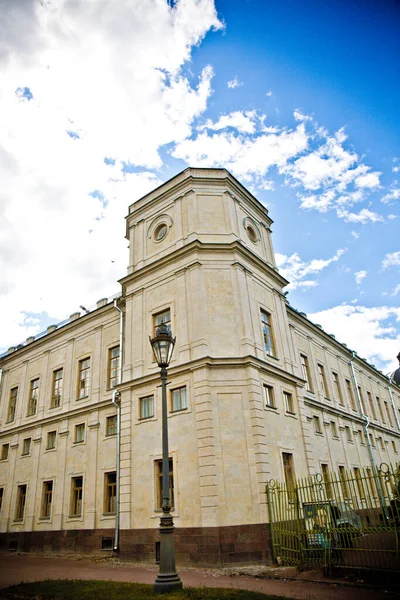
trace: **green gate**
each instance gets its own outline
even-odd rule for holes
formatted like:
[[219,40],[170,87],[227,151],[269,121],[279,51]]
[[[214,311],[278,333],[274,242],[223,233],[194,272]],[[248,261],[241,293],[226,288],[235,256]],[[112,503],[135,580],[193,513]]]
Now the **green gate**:
[[354,468],[351,472],[341,468],[335,473],[327,471],[299,480],[291,480],[281,483],[271,480],[266,487],[273,556],[276,563],[301,567],[320,567],[339,566],[400,570],[399,538],[400,530],[400,468],[384,463],[375,472],[370,468]]

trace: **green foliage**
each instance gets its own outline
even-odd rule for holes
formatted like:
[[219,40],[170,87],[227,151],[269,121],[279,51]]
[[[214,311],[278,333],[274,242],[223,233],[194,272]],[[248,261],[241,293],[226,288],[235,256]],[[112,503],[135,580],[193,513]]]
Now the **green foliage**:
[[245,590],[218,588],[187,588],[167,594],[155,594],[151,585],[106,581],[56,580],[46,580],[46,581],[23,584],[4,589],[0,592],[2,600],[111,600],[160,600],[284,600],[279,597]]

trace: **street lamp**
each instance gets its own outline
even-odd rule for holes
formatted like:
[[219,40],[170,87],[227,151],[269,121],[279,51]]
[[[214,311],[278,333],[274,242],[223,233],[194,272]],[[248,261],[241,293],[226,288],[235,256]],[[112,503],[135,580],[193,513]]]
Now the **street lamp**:
[[167,410],[167,396],[166,389],[167,371],[172,355],[176,338],[172,337],[169,327],[163,322],[156,330],[156,334],[154,338],[149,337],[155,358],[161,371],[162,393],[162,512],[160,519],[160,569],[154,584],[154,591],[158,593],[170,592],[176,589],[182,588],[182,583],[176,570],[175,562],[174,533],[173,518],[170,512],[169,468],[168,433]]

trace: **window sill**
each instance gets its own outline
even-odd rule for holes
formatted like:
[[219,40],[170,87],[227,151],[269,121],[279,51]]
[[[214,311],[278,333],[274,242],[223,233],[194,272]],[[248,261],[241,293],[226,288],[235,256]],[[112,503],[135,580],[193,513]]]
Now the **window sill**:
[[174,414],[180,413],[188,410],[188,407],[184,407],[184,408],[173,410],[171,410],[170,409],[169,414],[173,415]]
[[24,523],[24,519],[22,518],[17,518],[13,519],[13,524],[17,524],[19,525]]
[[316,430],[315,435],[316,435],[320,437],[324,437],[324,436],[322,432],[317,432]]
[[73,445],[77,445],[84,444],[85,442],[85,440],[80,440],[82,441],[75,441],[74,440]]
[[76,398],[76,402],[77,402],[88,399],[89,397],[89,395],[87,395],[80,397]]
[[331,437],[335,440],[340,440],[340,437],[338,436],[333,436]]
[[29,453],[25,453],[27,454],[21,454],[21,458],[25,458],[31,456],[31,454]]
[[105,437],[106,438],[111,438],[116,437],[117,433],[115,432],[116,433],[107,434],[106,432]]
[[51,452],[56,450],[56,448],[54,447],[50,448],[46,448],[45,451],[46,452]]
[[82,515],[70,515],[67,518],[69,519],[67,520],[78,521],[80,520],[83,521],[83,519]]
[[40,516],[39,518],[39,522],[50,522],[51,518],[50,516]]
[[49,410],[54,410],[58,408],[61,408],[61,404],[58,405],[50,406],[49,405]]
[[275,406],[268,405],[264,405],[264,410],[271,411],[277,413],[278,413],[277,407]]
[[150,415],[152,416],[144,417],[138,417],[138,421],[142,422],[144,421],[148,421],[154,419],[154,415]]
[[279,358],[270,354],[266,353],[265,352],[266,357],[272,359],[276,361],[279,361]]
[[291,417],[292,418],[296,418],[297,420],[297,414],[293,412],[287,411],[285,411],[285,416]]

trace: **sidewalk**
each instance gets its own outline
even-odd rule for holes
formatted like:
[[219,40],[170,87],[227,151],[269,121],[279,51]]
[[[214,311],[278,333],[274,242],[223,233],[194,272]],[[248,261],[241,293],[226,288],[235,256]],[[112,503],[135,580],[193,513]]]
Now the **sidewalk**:
[[[318,572],[301,574],[301,580],[279,579],[264,578],[266,568],[254,567],[223,569],[215,569],[183,567],[178,568],[184,587],[219,587],[244,589],[301,600],[354,600],[355,594],[358,600],[399,600],[399,595],[381,590],[348,585],[332,581],[331,583],[310,581],[307,577],[316,577]],[[18,583],[54,579],[110,580],[153,584],[158,570],[158,566],[124,562],[112,558],[94,557],[90,559],[86,556],[81,559],[76,557],[46,556],[27,554],[5,554],[0,554],[0,588],[7,587]],[[286,576],[297,575],[295,571],[288,569],[279,573]],[[271,569],[271,576],[279,574],[278,569]],[[244,572],[253,572],[254,576],[240,575]]]

